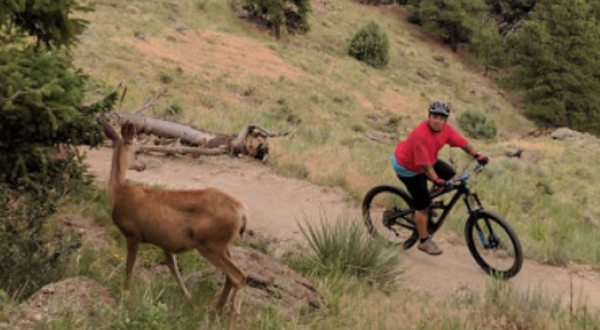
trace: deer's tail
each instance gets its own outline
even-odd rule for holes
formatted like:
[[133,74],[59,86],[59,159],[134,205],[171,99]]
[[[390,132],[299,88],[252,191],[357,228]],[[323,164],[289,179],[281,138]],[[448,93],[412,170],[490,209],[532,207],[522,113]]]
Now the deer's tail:
[[240,239],[241,238],[246,230],[247,220],[247,212],[245,209],[243,212],[242,210],[241,219],[242,222],[239,232]]

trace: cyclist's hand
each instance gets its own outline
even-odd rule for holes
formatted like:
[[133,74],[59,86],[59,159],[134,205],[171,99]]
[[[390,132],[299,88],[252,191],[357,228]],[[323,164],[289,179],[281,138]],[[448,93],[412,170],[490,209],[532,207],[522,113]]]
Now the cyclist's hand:
[[474,157],[481,166],[484,166],[488,164],[489,162],[489,158],[486,156],[481,155],[480,153],[476,153]]
[[442,191],[448,186],[448,182],[440,178],[437,178],[434,183],[434,186],[437,191]]

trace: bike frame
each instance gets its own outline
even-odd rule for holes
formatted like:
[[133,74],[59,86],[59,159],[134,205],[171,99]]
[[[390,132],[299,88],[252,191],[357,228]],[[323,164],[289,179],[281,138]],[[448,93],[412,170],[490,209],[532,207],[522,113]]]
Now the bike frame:
[[[450,212],[461,197],[462,197],[470,215],[484,209],[477,194],[470,191],[467,180],[473,173],[481,172],[483,166],[477,165],[472,171],[465,173],[458,178],[450,182],[443,191],[435,193],[431,196],[432,201],[442,196],[450,193],[456,191],[451,200],[448,204],[444,205],[442,200],[435,202],[430,205],[430,209],[443,209],[444,211],[437,221],[433,221],[431,213],[429,214],[428,221],[428,230],[430,234],[434,233],[442,226]],[[394,218],[403,218],[408,222],[414,226],[412,227],[396,222],[396,224],[405,227],[409,229],[416,230],[415,223],[404,216],[414,213],[417,210],[411,209],[394,215]],[[469,202],[469,198],[473,198],[475,204],[473,208]]]
[[[428,221],[428,229],[432,235],[442,226],[450,212],[461,197],[463,200],[468,210],[469,215],[484,209],[482,204],[477,194],[478,193],[471,192],[466,181],[469,177],[471,173],[465,173],[451,185],[452,189],[447,189],[443,191],[435,193],[431,196],[432,201],[451,192],[456,191],[449,203],[447,205],[443,205],[443,201],[434,202],[430,205],[430,209],[443,209],[444,211],[437,221],[433,221],[431,213],[429,214]],[[473,207],[469,201],[470,197],[475,202]]]

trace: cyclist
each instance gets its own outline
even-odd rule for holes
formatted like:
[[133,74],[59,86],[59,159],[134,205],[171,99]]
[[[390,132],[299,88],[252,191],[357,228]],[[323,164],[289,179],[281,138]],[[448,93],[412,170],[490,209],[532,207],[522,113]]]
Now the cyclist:
[[[437,158],[440,149],[447,144],[453,147],[459,147],[472,156],[482,165],[488,164],[489,158],[481,155],[467,140],[452,128],[447,122],[450,112],[450,108],[444,101],[435,101],[430,104],[428,119],[419,124],[411,133],[406,140],[399,142],[392,156],[392,164],[397,176],[404,184],[414,200],[415,213],[414,218],[419,236],[419,242],[418,249],[431,255],[440,255],[443,251],[434,243],[427,230],[428,213],[431,202],[430,193],[444,189],[446,181],[455,177],[456,173],[450,165]],[[430,192],[427,187],[427,178],[435,183]]]

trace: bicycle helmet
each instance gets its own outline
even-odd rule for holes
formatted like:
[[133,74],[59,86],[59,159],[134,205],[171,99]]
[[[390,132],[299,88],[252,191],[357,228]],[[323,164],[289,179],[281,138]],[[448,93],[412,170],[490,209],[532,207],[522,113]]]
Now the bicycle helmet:
[[447,117],[450,115],[450,108],[445,102],[441,101],[436,101],[432,102],[429,108],[429,113],[432,114],[436,114],[441,115]]

